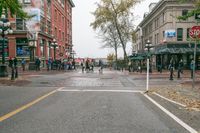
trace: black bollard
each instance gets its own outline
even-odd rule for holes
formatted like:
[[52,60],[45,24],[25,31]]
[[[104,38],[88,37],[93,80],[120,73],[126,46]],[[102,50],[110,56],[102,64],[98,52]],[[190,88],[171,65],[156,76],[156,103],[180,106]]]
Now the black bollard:
[[180,79],[180,75],[181,71],[179,67],[178,72],[178,77],[176,78]]
[[173,67],[170,67],[170,80],[173,80]]

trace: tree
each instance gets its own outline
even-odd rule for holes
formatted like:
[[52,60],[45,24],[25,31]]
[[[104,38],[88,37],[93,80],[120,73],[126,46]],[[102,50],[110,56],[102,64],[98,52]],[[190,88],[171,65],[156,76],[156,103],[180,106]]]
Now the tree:
[[115,52],[115,59],[117,62],[118,58],[118,48],[121,47],[120,44],[120,42],[117,36],[117,34],[113,27],[113,25],[111,25],[105,28],[103,33],[100,32],[98,36],[99,36],[99,37],[102,41],[103,45],[102,48],[113,48]]
[[29,18],[30,18],[27,13],[23,11],[22,6],[19,2],[18,0],[0,0],[0,17],[4,9],[7,14],[9,10],[11,16],[16,15],[16,14],[20,17],[24,19]]
[[182,3],[186,3],[189,2],[194,4],[194,9],[190,11],[185,15],[177,17],[179,18],[177,19],[184,20],[185,20],[189,18],[198,14],[200,14],[200,0],[178,0]]
[[101,31],[107,27],[107,25],[111,25],[112,24],[114,29],[116,32],[120,42],[123,49],[124,55],[124,59],[127,60],[128,60],[126,50],[126,45],[131,39],[131,28],[133,31],[133,28],[130,17],[131,13],[131,10],[134,5],[140,1],[138,0],[101,0],[101,2],[99,3],[97,3],[97,8],[93,13],[93,14],[95,18],[94,22],[91,23],[91,27],[92,26],[94,30],[98,30]]
[[112,66],[115,56],[113,53],[111,53],[107,55],[107,59],[110,66]]

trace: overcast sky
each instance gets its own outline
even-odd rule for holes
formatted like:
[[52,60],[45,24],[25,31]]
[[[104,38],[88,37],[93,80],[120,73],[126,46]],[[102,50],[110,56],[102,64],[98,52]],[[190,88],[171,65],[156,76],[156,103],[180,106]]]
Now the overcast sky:
[[[91,58],[100,57],[107,57],[108,53],[114,53],[112,49],[101,49],[101,41],[97,38],[95,33],[91,27],[90,28],[90,24],[94,19],[94,18],[91,13],[92,12],[94,11],[96,7],[95,2],[97,2],[100,0],[73,0],[75,5],[75,8],[73,8],[73,23],[72,21],[73,29],[73,42],[74,48],[77,54],[76,57],[93,57]],[[154,2],[158,2],[160,0],[143,0],[143,2],[142,2],[135,7],[134,11],[134,15],[135,15],[137,19],[134,23],[135,25],[139,24],[139,23],[142,19],[144,12],[148,12],[148,7],[150,3]],[[129,45],[126,52],[131,53],[131,46]],[[119,51],[119,56],[122,56],[124,52],[120,51]]]

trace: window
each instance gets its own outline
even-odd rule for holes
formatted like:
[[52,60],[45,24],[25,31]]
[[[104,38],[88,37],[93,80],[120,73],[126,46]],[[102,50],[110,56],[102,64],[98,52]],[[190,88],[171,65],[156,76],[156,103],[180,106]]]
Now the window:
[[64,43],[64,32],[62,32],[62,40]]
[[178,28],[177,31],[177,41],[183,41],[183,28]]
[[190,37],[189,32],[190,32],[190,28],[187,28],[187,39],[191,38]]
[[54,32],[55,38],[57,38],[57,30],[56,26]]
[[24,0],[24,3],[31,3],[31,0]]
[[22,19],[18,18],[16,18],[16,30],[24,30],[24,23]]
[[54,18],[56,22],[57,20],[57,10],[55,8],[55,12],[54,17],[56,18]]
[[157,33],[157,45],[159,42],[159,33]]
[[28,42],[27,38],[16,38],[16,55],[19,57],[26,57],[30,55],[30,50],[29,49]]
[[184,9],[183,11],[182,9],[182,16],[184,16],[188,14],[188,10]]
[[165,13],[162,14],[162,20],[164,24],[165,21]]

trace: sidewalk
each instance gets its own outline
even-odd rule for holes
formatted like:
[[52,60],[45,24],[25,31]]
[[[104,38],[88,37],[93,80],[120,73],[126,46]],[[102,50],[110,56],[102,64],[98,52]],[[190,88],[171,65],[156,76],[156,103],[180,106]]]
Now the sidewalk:
[[22,69],[20,66],[18,69],[18,78],[14,79],[16,80],[11,80],[11,73],[9,70],[9,77],[1,78],[0,79],[0,86],[21,86],[26,85],[31,83],[31,78],[34,77],[40,76],[43,75],[51,75],[60,74],[68,72],[71,72],[71,70],[67,71],[61,70],[53,70],[47,71],[47,69],[45,68],[41,68],[41,70],[39,71],[32,70],[30,71],[31,70],[22,71]]
[[[155,71],[152,73],[150,73],[150,83],[153,82],[157,82],[158,85],[156,87],[155,85],[153,86],[150,85],[150,92],[151,94],[155,94],[156,93],[169,99],[182,104],[185,105],[186,109],[200,111],[200,73],[199,69],[196,73],[196,77],[195,88],[192,88],[192,80],[190,76],[190,74],[191,74],[189,70],[184,70],[183,74],[181,74],[181,78],[179,79],[177,79],[177,71],[174,72],[174,80],[173,80],[170,85],[169,78],[169,71],[164,71],[161,73]],[[128,74],[132,77],[134,77],[138,80],[145,80],[145,81],[144,85],[146,82],[146,72],[140,73],[136,73],[138,72],[132,73],[132,72]],[[159,85],[159,84],[160,81],[165,84]],[[166,80],[166,84],[165,82]]]

